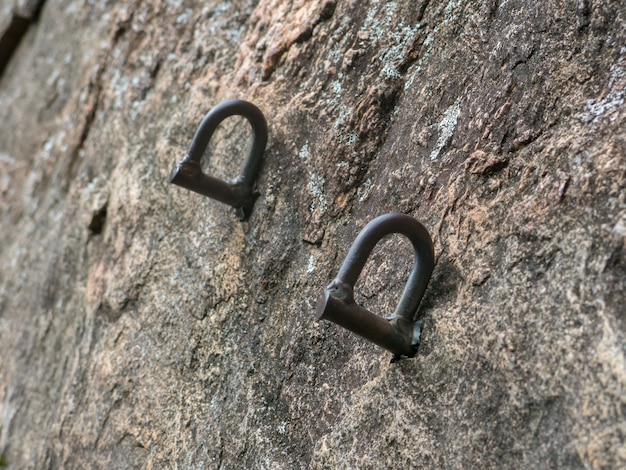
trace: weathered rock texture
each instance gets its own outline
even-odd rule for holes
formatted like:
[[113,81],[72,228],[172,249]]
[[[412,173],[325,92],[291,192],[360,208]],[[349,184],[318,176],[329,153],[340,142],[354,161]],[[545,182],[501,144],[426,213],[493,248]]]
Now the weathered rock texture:
[[36,20],[43,1],[44,0],[2,0],[0,3],[0,74],[1,74],[20,42],[32,22]]
[[[622,0],[350,1],[104,1],[48,0],[12,50],[0,81],[0,451],[10,468],[270,468],[624,468],[626,464],[626,200],[626,11]],[[438,262],[418,315],[426,323],[418,357],[390,365],[390,355],[335,325],[313,320],[314,300],[335,273],[358,231],[373,217],[394,210],[414,215],[430,229]],[[230,208],[166,183],[172,164],[181,159],[202,116],[216,103],[235,96],[253,101],[265,112],[272,133],[259,182],[260,195],[250,221],[240,224]],[[408,241],[393,237],[378,246],[357,287],[360,303],[381,314],[392,312],[412,260]],[[223,177],[237,173],[250,130],[233,118],[215,138],[207,171]]]

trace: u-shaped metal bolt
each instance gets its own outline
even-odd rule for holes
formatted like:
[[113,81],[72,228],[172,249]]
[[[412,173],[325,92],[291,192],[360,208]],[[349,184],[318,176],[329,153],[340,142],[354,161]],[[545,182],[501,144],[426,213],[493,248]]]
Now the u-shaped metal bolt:
[[[253,104],[243,100],[229,100],[216,106],[207,113],[197,130],[187,154],[184,159],[175,165],[169,177],[169,182],[235,207],[240,220],[246,220],[251,213],[255,201],[259,194],[254,191],[254,185],[261,167],[262,157],[265,150],[268,138],[268,130],[266,121],[261,111]],[[227,183],[219,179],[204,173],[201,167],[201,159],[212,136],[219,125],[223,120],[234,115],[244,116],[252,126],[253,140],[241,172],[232,183]]]
[[[414,316],[428,284],[434,267],[434,252],[432,240],[426,228],[418,221],[410,216],[397,213],[393,213],[380,216],[369,222],[358,235],[336,277],[326,288],[317,301],[316,314],[317,319],[329,320],[392,352],[395,360],[405,356],[412,357],[416,354],[419,341],[421,322],[414,323]],[[372,313],[355,302],[353,288],[369,256],[376,245],[384,236],[397,232],[408,237],[414,248],[414,263],[402,296],[392,316],[386,319]]]

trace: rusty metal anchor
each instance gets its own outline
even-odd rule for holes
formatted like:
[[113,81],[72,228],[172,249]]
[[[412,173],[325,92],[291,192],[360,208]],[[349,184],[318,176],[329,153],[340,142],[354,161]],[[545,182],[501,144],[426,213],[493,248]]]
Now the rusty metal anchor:
[[[358,235],[336,277],[326,288],[317,301],[316,312],[317,319],[329,320],[392,352],[394,361],[404,356],[412,357],[416,354],[420,336],[421,322],[414,322],[414,316],[425,291],[434,267],[434,255],[433,244],[427,229],[413,217],[396,212],[380,216],[369,222]],[[414,263],[401,298],[393,314],[388,319],[378,316],[357,304],[354,299],[354,286],[370,254],[378,242],[384,237],[393,233],[400,233],[410,239],[414,249]]]
[[[200,124],[187,153],[183,160],[175,164],[169,178],[169,182],[230,205],[237,209],[236,213],[241,220],[245,220],[250,216],[255,200],[259,196],[254,190],[254,185],[261,167],[262,157],[265,150],[268,138],[268,130],[266,121],[261,111],[253,104],[243,100],[230,100],[219,104],[209,111]],[[202,156],[212,136],[219,125],[223,120],[234,115],[244,116],[252,126],[253,140],[241,172],[232,183],[227,183],[203,172],[200,164]]]

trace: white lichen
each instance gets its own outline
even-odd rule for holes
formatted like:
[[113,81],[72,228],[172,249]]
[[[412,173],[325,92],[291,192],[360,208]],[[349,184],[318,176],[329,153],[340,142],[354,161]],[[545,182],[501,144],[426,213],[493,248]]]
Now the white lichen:
[[461,2],[460,0],[451,0],[446,6],[444,10],[444,24],[455,21],[459,15],[458,12]]
[[372,186],[372,182],[370,178],[368,178],[357,190],[357,195],[359,202],[364,202],[367,198],[370,192]]
[[458,98],[454,104],[447,109],[444,113],[443,119],[441,121],[438,125],[438,129],[440,134],[435,149],[431,152],[430,157],[431,160],[435,160],[443,149],[450,141],[454,133],[461,110],[460,105],[460,98]]
[[401,78],[402,75],[399,70],[400,65],[406,60],[406,49],[417,33],[421,25],[407,26],[401,22],[398,30],[390,31],[389,38],[391,39],[389,47],[380,55],[379,60],[383,63],[383,67],[381,71],[382,76],[387,79],[394,78]]
[[113,108],[117,110],[124,108],[126,103],[125,99],[125,95],[128,89],[129,85],[129,81],[128,77],[123,76],[119,68],[113,69],[113,72],[110,81],[110,86],[113,91],[114,96],[113,103]]
[[318,206],[322,211],[326,211],[328,209],[328,205],[327,200],[325,194],[325,185],[326,183],[324,178],[310,171],[310,178],[307,187],[314,198],[309,207],[309,209],[312,213]]
[[332,82],[331,85],[331,90],[332,88],[334,94],[340,96],[342,92],[342,81],[344,77],[343,73],[339,73],[337,79]]
[[[610,67],[611,74],[608,85],[608,93],[601,99],[587,101],[582,119],[583,122],[588,122],[597,123],[601,118],[606,117],[612,122],[618,118],[621,110],[623,108],[626,96],[626,71],[619,64],[615,64]],[[623,53],[624,49],[619,52]]]
[[378,59],[382,64],[380,75],[386,79],[394,79],[401,78],[399,67],[406,58],[406,49],[417,33],[421,26],[419,23],[415,25],[406,25],[402,19],[396,24],[398,20],[398,6],[396,2],[386,2],[380,7],[378,1],[369,11],[358,36],[366,38],[370,41],[369,48],[381,42],[384,49]]
[[[382,39],[388,31],[396,15],[397,6],[397,2],[384,2],[382,9],[376,6],[369,10],[362,28],[361,31],[366,31],[370,40],[378,41]],[[381,3],[378,1],[373,1],[375,6]]]
[[317,208],[323,211],[328,210],[328,202],[325,193],[325,188],[326,182],[324,178],[315,173],[313,166],[310,161],[310,153],[309,144],[307,141],[299,151],[299,157],[305,164],[309,177],[307,187],[310,193],[313,197],[313,199],[309,205],[309,209],[312,213]]
[[351,131],[344,135],[343,135],[341,140],[343,144],[344,144],[349,147],[354,145],[358,139],[358,134],[356,130],[351,130]]
[[183,13],[182,13],[177,17],[176,22],[178,24],[188,24],[192,15],[193,11],[190,9],[185,9]]
[[626,213],[623,213],[613,228],[613,232],[617,235],[622,237],[626,237]]
[[333,129],[337,129],[341,128],[344,123],[349,119],[353,112],[353,108],[348,108],[346,105],[342,104],[339,109],[339,117],[337,118],[333,124]]
[[309,257],[307,269],[306,270],[307,274],[312,274],[315,270],[316,259],[314,255],[312,255]]
[[308,162],[309,154],[309,147],[308,140],[302,147],[299,152],[299,158],[306,162]]

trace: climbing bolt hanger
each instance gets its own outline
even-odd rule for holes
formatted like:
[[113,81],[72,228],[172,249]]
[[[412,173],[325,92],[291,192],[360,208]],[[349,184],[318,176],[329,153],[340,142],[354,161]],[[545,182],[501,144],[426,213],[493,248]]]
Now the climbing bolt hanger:
[[[236,213],[241,220],[245,220],[250,216],[255,200],[258,195],[254,190],[254,185],[260,170],[262,158],[267,143],[268,135],[267,123],[261,111],[254,105],[244,100],[231,100],[222,103],[211,109],[202,121],[183,160],[175,165],[169,178],[169,182],[230,205],[237,209]],[[241,172],[232,183],[228,183],[204,173],[201,167],[201,159],[212,136],[219,125],[223,120],[234,115],[244,116],[251,123],[253,134],[253,141]]]
[[[368,223],[355,240],[335,279],[327,286],[317,302],[316,313],[317,318],[331,321],[394,353],[393,361],[404,356],[412,357],[416,354],[420,333],[420,322],[414,323],[414,316],[425,291],[434,267],[434,255],[433,246],[429,233],[423,225],[411,216],[397,213],[393,213],[380,216]],[[414,247],[414,263],[402,296],[393,314],[388,318],[383,318],[368,311],[354,301],[354,286],[370,254],[375,246],[383,237],[393,233],[399,233],[408,237]]]

